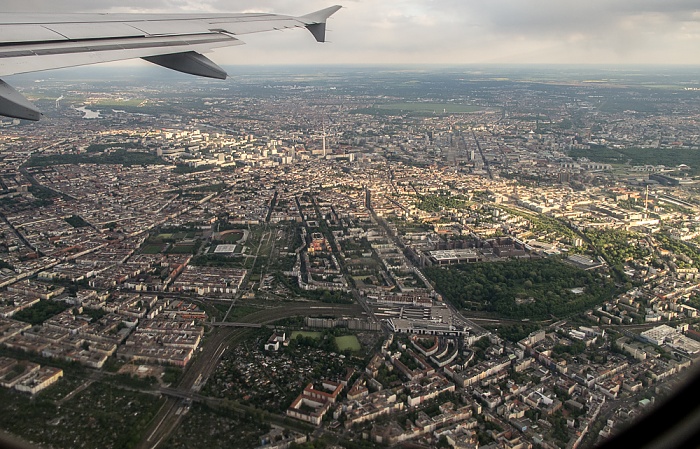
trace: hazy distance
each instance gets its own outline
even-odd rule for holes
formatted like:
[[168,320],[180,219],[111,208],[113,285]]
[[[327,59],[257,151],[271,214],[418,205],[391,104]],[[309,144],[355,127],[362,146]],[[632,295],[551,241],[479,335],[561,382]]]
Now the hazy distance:
[[292,3],[279,0],[243,0],[234,2],[219,0],[153,0],[145,8],[143,2],[132,0],[95,2],[87,0],[67,0],[59,4],[45,0],[7,0],[3,5],[3,11],[56,12],[271,12],[296,15],[303,14],[340,2],[345,8],[329,21],[329,45],[316,46],[306,33],[286,32],[284,38],[274,33],[244,36],[249,45],[216,51],[213,56],[219,64],[412,64],[519,63],[578,64],[672,64],[691,65],[700,63],[700,9],[697,2],[685,0],[660,1],[594,0],[583,2],[562,2],[554,0],[497,0],[486,2],[471,0],[390,0],[379,2],[364,0],[348,0],[341,2],[326,0],[308,0]]

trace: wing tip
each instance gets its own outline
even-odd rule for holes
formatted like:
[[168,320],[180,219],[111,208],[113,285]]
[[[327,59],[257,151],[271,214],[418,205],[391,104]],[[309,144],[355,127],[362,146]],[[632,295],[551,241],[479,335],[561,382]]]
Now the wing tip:
[[299,17],[306,23],[306,27],[312,34],[317,42],[326,42],[326,22],[328,18],[343,7],[339,5],[335,5],[306,15]]
[[307,25],[311,25],[315,24],[324,23],[331,16],[343,7],[340,5],[335,5],[330,7],[319,10],[305,15],[300,17],[300,19],[305,19],[305,21],[308,21]]
[[41,111],[28,100],[8,84],[1,80],[0,81],[0,116],[36,121],[40,120],[42,115]]
[[225,80],[228,76],[225,70],[203,55],[194,51],[189,51],[180,53],[159,55],[156,56],[144,57],[142,59],[166,68],[193,75],[222,80]]

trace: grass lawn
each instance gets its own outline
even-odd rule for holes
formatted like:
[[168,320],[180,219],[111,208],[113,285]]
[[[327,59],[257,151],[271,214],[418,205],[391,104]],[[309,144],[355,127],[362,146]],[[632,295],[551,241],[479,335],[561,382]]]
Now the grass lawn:
[[293,331],[291,337],[291,339],[295,339],[299,335],[316,339],[320,338],[322,334],[321,332],[305,331]]
[[237,232],[233,233],[227,234],[223,236],[223,240],[228,243],[236,243],[242,239],[243,237],[243,233],[238,233]]
[[158,234],[156,237],[156,239],[163,240],[167,239],[171,239],[173,238],[173,234],[169,233],[166,233],[162,234]]
[[234,305],[229,314],[227,318],[228,321],[235,321],[236,318],[241,318],[250,314],[257,312],[261,310],[260,308],[245,305],[243,306],[236,306]]
[[161,252],[163,248],[163,245],[149,244],[144,246],[141,250],[142,254],[157,254]]
[[168,253],[173,254],[190,254],[192,253],[194,249],[194,245],[174,245],[168,252]]
[[350,336],[335,337],[335,341],[337,346],[340,351],[349,350],[354,352],[358,352],[362,349],[360,343],[355,335],[348,335]]

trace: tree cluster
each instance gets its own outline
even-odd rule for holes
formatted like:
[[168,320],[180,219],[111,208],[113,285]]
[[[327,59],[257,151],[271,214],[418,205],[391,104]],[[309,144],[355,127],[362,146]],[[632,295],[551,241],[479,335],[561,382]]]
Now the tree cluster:
[[29,323],[29,324],[36,325],[41,324],[48,319],[68,309],[70,307],[66,303],[47,300],[41,300],[40,302],[29,308],[20,311],[13,315],[13,319]]
[[418,209],[429,212],[438,212],[444,209],[464,209],[470,204],[462,197],[445,196],[431,195],[421,196],[416,206]]
[[650,250],[637,244],[639,236],[634,233],[618,229],[599,230],[595,229],[590,229],[585,232],[593,245],[607,261],[609,263],[614,266],[619,265],[631,260],[638,260],[643,259],[651,254]]
[[[500,263],[481,263],[456,265],[448,268],[430,267],[425,270],[426,275],[435,283],[437,289],[449,301],[459,308],[491,311],[503,317],[545,319],[553,315],[559,317],[571,315],[592,307],[609,299],[616,293],[613,281],[552,259],[528,260],[519,260]],[[574,293],[571,289],[584,287],[584,293]]]

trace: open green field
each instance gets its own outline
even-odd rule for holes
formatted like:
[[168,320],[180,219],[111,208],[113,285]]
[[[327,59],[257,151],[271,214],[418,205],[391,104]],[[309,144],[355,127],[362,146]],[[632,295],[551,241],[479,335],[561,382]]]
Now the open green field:
[[292,340],[296,338],[296,337],[300,335],[304,337],[307,337],[317,339],[321,338],[322,333],[320,332],[306,331],[293,331],[291,337]]
[[174,234],[168,233],[164,233],[162,234],[158,234],[156,237],[156,239],[162,240],[171,239],[173,238]]
[[193,253],[194,249],[194,245],[181,245],[177,244],[179,245],[175,245],[168,250],[168,253],[175,254],[188,254]]
[[246,305],[240,306],[234,306],[227,317],[228,321],[234,321],[238,318],[241,318],[261,310],[259,307],[255,307]]
[[223,236],[223,240],[228,243],[236,243],[242,239],[243,237],[243,233],[231,233]]
[[459,113],[473,113],[483,110],[483,108],[476,106],[464,105],[460,104],[409,102],[405,102],[403,103],[393,103],[377,105],[376,107],[380,109],[405,111],[412,112]]
[[359,341],[355,335],[348,335],[350,336],[335,337],[335,341],[338,348],[341,351],[349,350],[354,352],[358,352],[362,349]]
[[143,253],[141,254],[156,254],[160,253],[163,248],[163,245],[153,244],[148,244],[143,247],[141,252]]

